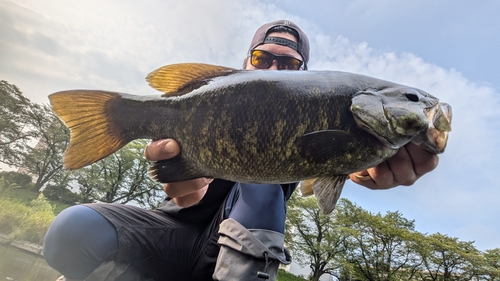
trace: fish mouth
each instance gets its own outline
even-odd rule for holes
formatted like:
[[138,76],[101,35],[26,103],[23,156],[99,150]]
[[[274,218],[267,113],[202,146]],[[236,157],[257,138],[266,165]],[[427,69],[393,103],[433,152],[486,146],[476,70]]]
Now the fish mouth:
[[432,153],[436,154],[444,152],[445,148],[447,144],[448,137],[451,130],[452,114],[452,109],[450,105],[446,103],[440,102],[435,106],[429,109],[426,114],[429,124],[428,129],[424,131],[419,135],[412,140],[413,143],[423,146],[426,150]]
[[[398,149],[410,142],[423,146],[428,151],[435,154],[444,152],[447,142],[449,133],[451,130],[451,123],[452,115],[451,106],[446,103],[438,102],[433,106],[426,108],[418,114],[411,113],[416,111],[408,111],[404,114],[390,114],[389,112],[394,111],[394,108],[382,106],[383,110],[384,118],[379,118],[376,125],[379,129],[374,129],[374,124],[360,117],[356,114],[353,115],[356,123],[363,129],[368,132],[378,140],[386,147],[393,149]],[[407,120],[412,120],[414,121],[406,124]]]

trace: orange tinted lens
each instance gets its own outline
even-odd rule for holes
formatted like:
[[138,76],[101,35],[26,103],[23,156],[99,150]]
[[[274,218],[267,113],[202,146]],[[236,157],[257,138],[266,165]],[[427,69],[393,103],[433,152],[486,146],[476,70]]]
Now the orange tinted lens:
[[279,69],[284,70],[299,70],[301,66],[302,62],[299,60],[295,58],[286,56],[287,57],[283,56],[284,57],[280,57],[278,61],[279,63]]
[[251,64],[255,67],[262,69],[266,69],[267,68],[271,65],[274,58],[275,57],[271,54],[267,52],[259,50],[253,50],[251,54]]

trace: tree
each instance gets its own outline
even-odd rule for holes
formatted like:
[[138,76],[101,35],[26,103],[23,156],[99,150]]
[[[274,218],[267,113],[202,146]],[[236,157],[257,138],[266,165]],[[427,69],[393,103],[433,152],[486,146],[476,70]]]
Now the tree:
[[87,167],[74,171],[72,177],[77,183],[77,189],[80,196],[80,203],[102,202],[107,203],[119,203],[123,204],[131,202],[135,202],[142,206],[153,207],[158,205],[159,194],[161,193],[161,185],[148,176],[149,162],[143,157],[142,150],[147,142],[144,140],[137,140],[130,143],[115,153]]
[[374,215],[369,212],[346,200],[345,199],[342,214],[338,215],[343,217],[344,229],[348,230],[345,247],[346,249],[345,260],[350,264],[349,269],[351,278],[359,280],[410,280],[414,277],[415,273],[421,269],[421,261],[415,250],[421,237],[414,229],[414,222],[403,217],[401,213],[397,212],[388,212],[384,215],[378,214]]
[[483,273],[477,270],[483,268],[482,259],[478,250],[473,246],[473,242],[466,242],[458,241],[458,238],[454,238],[438,233],[427,236],[425,243],[425,247],[420,248],[424,250],[420,252],[426,270],[425,275],[428,280],[472,280],[474,277],[477,278]]
[[[330,215],[325,215],[321,213],[314,198],[300,198],[295,195],[288,202],[289,205],[287,213],[287,228],[286,243],[290,248],[298,264],[309,267],[312,271],[310,279],[316,281],[324,274],[335,275],[340,268],[341,261],[344,251],[343,244],[345,237],[340,229],[336,226],[338,218],[334,215],[335,211]],[[336,207],[341,209],[341,206]]]
[[[10,165],[22,168],[32,175],[36,176],[36,180],[33,186],[33,191],[38,191],[43,185],[62,172],[63,167],[62,162],[62,155],[65,149],[69,139],[69,132],[48,105],[40,105],[32,102],[27,98],[23,96],[21,92],[15,85],[11,85],[4,81],[0,81],[0,113],[3,117],[0,121],[0,162]],[[39,142],[34,148],[29,144],[33,142]]]
[[36,110],[38,106],[25,97],[19,89],[3,80],[0,83],[0,116],[3,116],[0,120],[0,162],[10,165],[19,167],[22,163],[24,159],[22,153],[27,151],[29,147],[28,143],[32,138],[36,136],[36,131],[29,125],[29,114]]
[[500,279],[500,248],[496,248],[494,249],[486,250],[483,254],[486,265],[486,280],[493,281],[499,281]]
[[30,148],[24,159],[23,167],[27,169],[32,174],[36,176],[35,183],[32,190],[36,192],[44,185],[57,177],[62,177],[54,181],[60,182],[67,178],[63,164],[63,154],[69,141],[69,131],[66,127],[53,112],[51,108],[47,105],[42,105],[28,114],[31,125],[37,132],[38,143],[34,148]]

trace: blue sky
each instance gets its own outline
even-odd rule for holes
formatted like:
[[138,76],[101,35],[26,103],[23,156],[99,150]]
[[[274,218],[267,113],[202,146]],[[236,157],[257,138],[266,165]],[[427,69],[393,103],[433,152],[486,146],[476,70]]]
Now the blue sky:
[[496,14],[500,9],[500,1],[475,1],[317,0],[308,1],[290,0],[267,1],[263,0],[166,1],[154,0],[137,1],[123,0],[98,1],[36,0],[0,0],[0,78],[16,85],[35,102],[46,102],[50,93],[62,90],[80,88],[111,90],[139,94],[157,93],[148,87],[144,79],[147,74],[161,65],[180,62],[203,62],[240,68],[254,31],[263,23],[278,19],[289,19],[300,25],[309,36],[311,43],[310,69],[341,70],[365,74],[423,89],[452,105],[454,117],[448,146],[437,169],[410,187],[400,187],[385,191],[372,191],[351,183],[347,184],[342,195],[372,212],[401,211],[406,218],[415,219],[417,230],[426,233],[440,232],[465,241],[476,241],[475,246],[482,250],[500,247],[500,203],[499,151],[500,105],[500,18]]

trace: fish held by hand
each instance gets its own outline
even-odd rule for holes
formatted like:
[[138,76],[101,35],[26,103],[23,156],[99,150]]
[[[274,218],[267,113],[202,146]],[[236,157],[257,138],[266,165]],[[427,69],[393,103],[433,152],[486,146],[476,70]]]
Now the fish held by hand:
[[173,138],[181,145],[181,153],[175,158],[156,162],[151,169],[152,177],[161,182],[175,182],[201,177],[221,178],[232,181],[256,183],[284,183],[307,181],[313,190],[323,211],[327,213],[333,210],[348,174],[374,166],[393,156],[400,147],[410,142],[420,143],[433,153],[443,153],[451,127],[451,107],[429,94],[421,90],[362,75],[332,71],[247,71],[212,65],[195,63],[170,65],[160,68],[148,75],[147,79],[151,86],[163,92],[163,95],[143,96],[96,90],[74,90],[55,93],[49,96],[54,111],[71,131],[71,139],[64,156],[65,168],[77,169],[93,163],[115,152],[129,142],[141,138],[156,139]]

